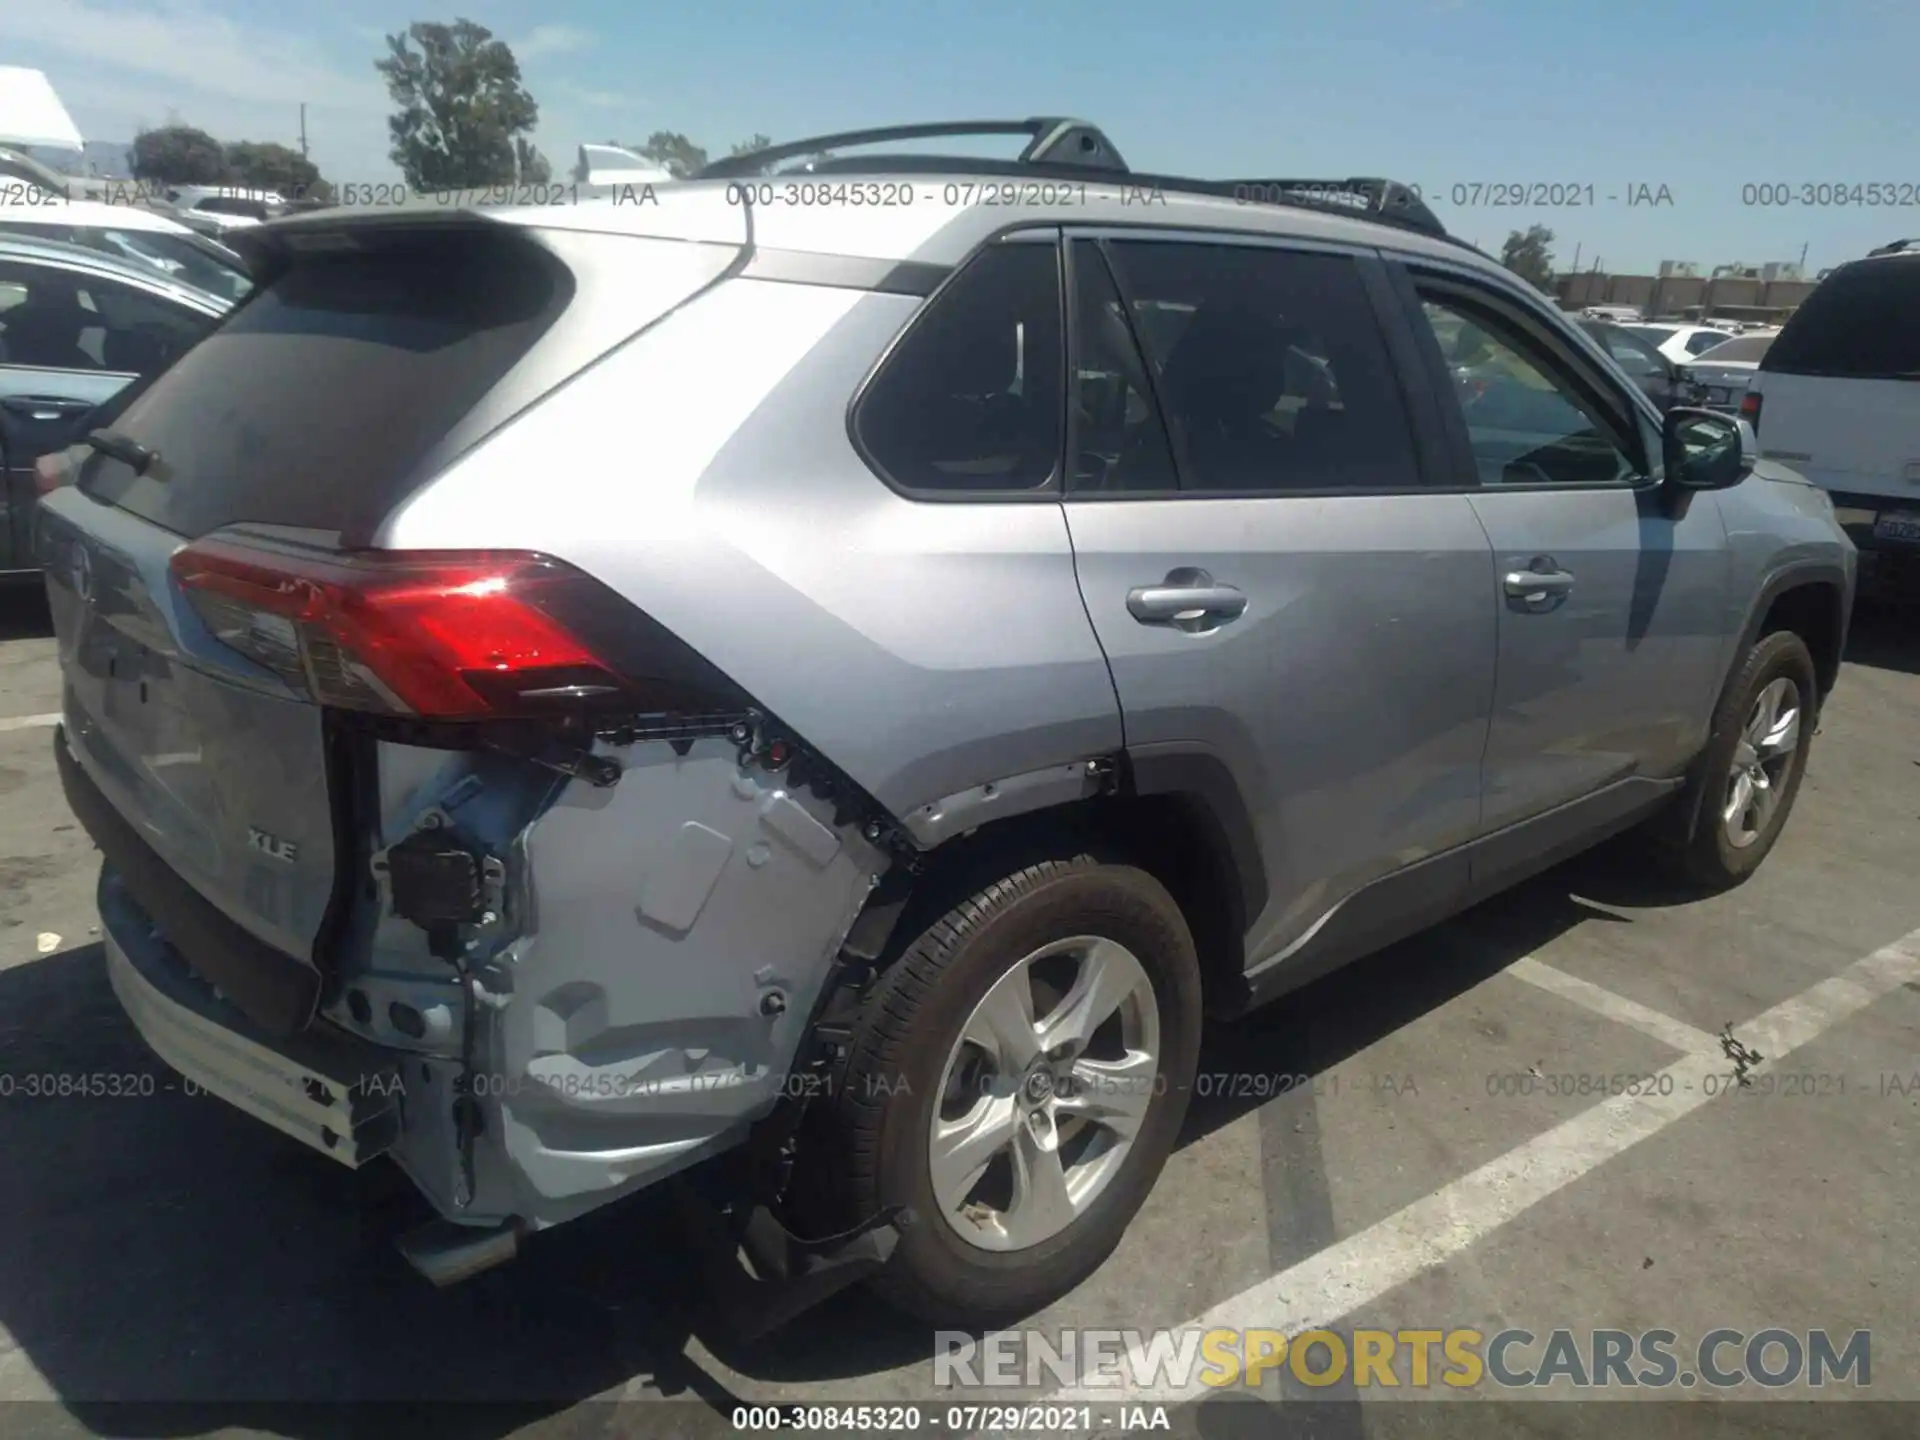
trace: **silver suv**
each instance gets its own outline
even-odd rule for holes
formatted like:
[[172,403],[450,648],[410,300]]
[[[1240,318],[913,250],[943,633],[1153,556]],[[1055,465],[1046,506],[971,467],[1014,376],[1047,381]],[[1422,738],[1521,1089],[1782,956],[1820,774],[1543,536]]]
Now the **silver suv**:
[[106,854],[98,892],[113,986],[156,1053],[197,1083],[348,1166],[389,1155],[445,1217],[402,1247],[438,1281],[508,1258],[524,1237],[671,1177],[789,1309],[852,1278],[941,1323],[992,1323],[1042,1306],[1099,1267],[1156,1180],[1187,1110],[1204,1012],[1230,1018],[1633,825],[1662,863],[1705,887],[1735,885],[1762,863],[1789,814],[1848,627],[1856,557],[1821,491],[1764,462],[1737,418],[1654,406],[1579,328],[1388,182],[1208,182],[1133,174],[1092,126],[1047,119],[986,128],[1031,136],[1018,161],[845,157],[854,146],[980,127],[911,127],[802,141],[581,206],[477,212],[318,212],[241,234],[259,289],[61,464],[40,527],[66,689],[57,753],[73,808]]

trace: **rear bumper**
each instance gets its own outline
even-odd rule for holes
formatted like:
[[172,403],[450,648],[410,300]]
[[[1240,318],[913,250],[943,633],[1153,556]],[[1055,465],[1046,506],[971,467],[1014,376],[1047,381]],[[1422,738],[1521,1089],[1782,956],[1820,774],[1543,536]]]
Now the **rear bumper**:
[[275,1039],[258,1030],[192,972],[161,936],[110,863],[102,868],[98,896],[110,981],[124,1009],[153,1052],[189,1081],[287,1135],[353,1168],[391,1148],[400,1134],[401,1079],[396,1058],[346,1036],[317,1027],[290,1039]]
[[1893,512],[1920,516],[1920,492],[1907,496],[1886,495],[1830,490],[1829,494],[1838,520],[1858,549],[1865,551],[1885,551],[1920,554],[1920,540],[1906,540],[1877,535],[1874,530],[1881,514]]

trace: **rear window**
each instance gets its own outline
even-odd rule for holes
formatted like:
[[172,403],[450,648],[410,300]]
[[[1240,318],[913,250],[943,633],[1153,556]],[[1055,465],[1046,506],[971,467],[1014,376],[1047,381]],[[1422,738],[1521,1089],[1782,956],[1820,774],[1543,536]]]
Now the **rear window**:
[[1762,372],[1843,378],[1920,379],[1920,259],[1895,258],[1844,265],[1819,284],[1788,321],[1761,363]]
[[1702,363],[1721,362],[1754,362],[1759,360],[1768,352],[1777,336],[1768,334],[1737,337],[1708,349],[1698,357]]
[[177,533],[194,536],[241,521],[337,532],[367,531],[409,491],[422,460],[534,346],[567,306],[574,286],[566,267],[529,240],[508,234],[442,227],[431,231],[391,231],[365,251],[309,254],[258,291],[125,408],[114,429],[160,454],[163,474],[138,477],[118,462],[95,456],[81,478],[90,493]]

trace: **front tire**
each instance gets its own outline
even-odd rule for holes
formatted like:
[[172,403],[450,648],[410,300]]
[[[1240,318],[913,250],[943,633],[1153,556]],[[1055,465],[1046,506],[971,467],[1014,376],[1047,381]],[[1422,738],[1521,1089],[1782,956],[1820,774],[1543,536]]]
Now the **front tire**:
[[1199,1046],[1202,993],[1193,939],[1176,902],[1151,874],[1084,856],[1030,865],[977,892],[922,931],[880,980],[863,1011],[839,1094],[842,1192],[852,1215],[903,1205],[915,1214],[873,1287],[889,1303],[935,1324],[990,1327],[1039,1310],[1080,1283],[1108,1258],[1151,1189],[1175,1141],[1190,1095]]
[[1769,633],[1753,646],[1723,697],[1708,744],[1686,798],[1695,817],[1692,836],[1668,848],[1666,867],[1693,885],[1717,892],[1744,882],[1766,858],[1781,833],[1800,786],[1816,724],[1819,695],[1816,668],[1804,640],[1791,631]]

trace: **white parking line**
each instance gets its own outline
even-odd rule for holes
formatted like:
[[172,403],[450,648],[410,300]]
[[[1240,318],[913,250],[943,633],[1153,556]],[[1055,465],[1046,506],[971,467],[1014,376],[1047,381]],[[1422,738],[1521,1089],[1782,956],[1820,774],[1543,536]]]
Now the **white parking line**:
[[0,732],[43,726],[49,726],[59,723],[62,717],[59,711],[48,713],[4,718],[0,718]]
[[[1460,1253],[1615,1156],[1705,1105],[1726,1088],[1729,1061],[1716,1054],[1691,1052],[1659,1074],[1650,1094],[1609,1098],[1373,1225],[1228,1299],[1187,1322],[1192,1329],[1270,1327],[1289,1335],[1331,1324]],[[1736,1036],[1771,1062],[1798,1048],[1904,984],[1920,981],[1920,930],[1916,930],[1736,1029]],[[1068,1387],[1056,1398],[1089,1401],[1168,1403],[1211,1393],[1196,1379],[1184,1387],[1169,1384]],[[1127,1370],[1133,1376],[1152,1374],[1146,1351],[1135,1346]]]
[[1720,1056],[1723,1052],[1717,1036],[1542,963],[1530,955],[1517,961],[1504,972],[1613,1020],[1638,1030],[1683,1053]]

